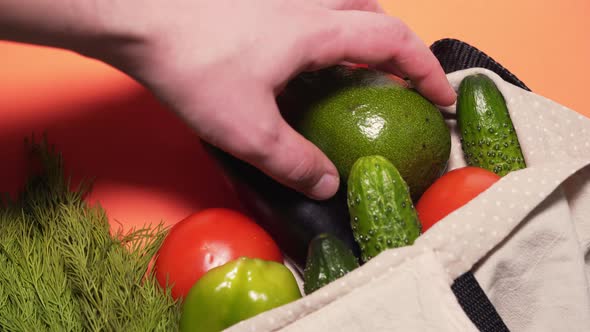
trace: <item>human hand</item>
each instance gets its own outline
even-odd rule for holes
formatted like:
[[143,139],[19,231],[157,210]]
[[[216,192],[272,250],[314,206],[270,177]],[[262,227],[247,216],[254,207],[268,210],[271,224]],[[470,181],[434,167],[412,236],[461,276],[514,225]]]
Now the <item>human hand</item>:
[[146,0],[138,4],[134,1],[114,1],[119,7],[109,7],[109,17],[102,23],[128,34],[115,47],[86,50],[88,54],[116,66],[141,82],[197,131],[202,139],[252,164],[278,181],[316,199],[330,198],[337,190],[339,182],[337,169],[320,150],[290,127],[281,116],[274,98],[290,79],[302,71],[317,69],[345,61],[378,65],[392,73],[409,77],[423,95],[440,105],[451,105],[456,97],[437,60],[419,38],[399,19],[385,15],[375,0],[310,0],[306,1],[278,0],[239,1],[235,0],[175,0],[164,4],[155,0]]

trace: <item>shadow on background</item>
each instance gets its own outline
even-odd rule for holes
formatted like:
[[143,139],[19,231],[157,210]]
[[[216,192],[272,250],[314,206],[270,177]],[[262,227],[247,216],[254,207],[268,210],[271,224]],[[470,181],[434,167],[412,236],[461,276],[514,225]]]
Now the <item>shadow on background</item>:
[[57,104],[35,105],[37,109],[25,111],[38,116],[15,116],[15,110],[8,111],[4,122],[0,112],[0,191],[15,194],[21,188],[26,176],[27,164],[27,154],[24,148],[24,139],[34,133],[38,140],[43,133],[47,134],[49,142],[62,152],[67,172],[75,184],[82,179],[94,178],[94,189],[88,201],[98,202],[106,209],[111,219],[128,226],[163,221],[169,224],[176,222],[193,212],[206,207],[223,207],[238,208],[238,203],[227,181],[212,159],[203,150],[199,140],[192,130],[173,114],[165,109],[156,99],[142,88],[138,87],[125,93],[103,94],[89,98],[68,98]]

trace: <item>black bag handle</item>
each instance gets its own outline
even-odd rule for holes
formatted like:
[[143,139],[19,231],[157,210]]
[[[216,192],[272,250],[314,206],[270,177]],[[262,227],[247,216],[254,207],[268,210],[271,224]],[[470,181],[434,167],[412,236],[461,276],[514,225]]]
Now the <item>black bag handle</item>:
[[496,73],[506,81],[528,91],[531,91],[524,83],[508,70],[482,51],[460,40],[449,38],[436,41],[432,44],[430,48],[441,64],[445,72],[448,73],[464,69],[479,67],[488,69]]

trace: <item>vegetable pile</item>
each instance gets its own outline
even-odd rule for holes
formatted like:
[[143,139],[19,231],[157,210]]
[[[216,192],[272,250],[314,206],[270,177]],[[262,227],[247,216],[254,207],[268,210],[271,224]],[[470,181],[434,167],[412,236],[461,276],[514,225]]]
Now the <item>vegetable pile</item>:
[[[243,198],[249,204],[251,214],[220,208],[211,208],[196,212],[177,223],[169,230],[159,225],[113,234],[103,209],[86,205],[83,198],[91,187],[85,184],[73,192],[63,173],[62,160],[45,142],[31,144],[30,148],[41,163],[43,170],[31,178],[22,194],[14,201],[7,197],[0,202],[0,331],[193,331],[208,332],[219,331],[258,314],[299,299],[302,295],[292,270],[284,264],[283,254],[294,260],[303,280],[304,294],[310,294],[347,274],[386,250],[411,245],[418,237],[451,212],[467,203],[508,173],[526,167],[523,155],[502,94],[488,77],[479,74],[466,77],[460,86],[457,105],[457,120],[467,166],[440,175],[441,163],[448,153],[446,138],[440,149],[424,143],[418,133],[446,137],[448,131],[433,126],[433,115],[412,123],[414,132],[402,142],[413,148],[396,148],[396,159],[379,153],[372,144],[359,144],[351,153],[345,141],[337,148],[354,158],[338,196],[326,202],[314,202],[250,173],[241,173],[242,184],[254,185]],[[384,98],[378,111],[370,110],[371,121],[361,114],[362,130],[376,123],[380,131],[392,123],[374,120],[388,111]],[[414,158],[419,152],[423,155],[420,174],[410,183],[402,175],[413,170]],[[409,95],[399,87],[388,87],[401,96]],[[381,138],[379,149],[386,149],[388,135]],[[357,105],[352,110],[358,114],[366,109]],[[406,171],[399,171],[396,164],[403,163]]]
[[251,219],[239,212],[221,208],[209,208],[193,214],[173,226],[158,252],[155,262],[156,278],[162,286],[170,285],[172,289],[172,296],[182,302],[182,313],[180,319],[180,331],[195,331],[206,332],[219,331],[250,317],[300,298],[301,294],[296,280],[292,272],[283,264],[283,258],[279,247],[269,235]]
[[[499,180],[502,175],[525,167],[520,146],[503,97],[491,80],[483,75],[466,77],[460,87],[457,114],[462,146],[468,166],[445,173],[433,182],[420,197],[414,198],[410,187],[392,159],[374,152],[373,148],[355,150],[359,155],[347,173],[347,181],[340,188],[346,193],[343,201],[333,200],[326,203],[309,203],[295,195],[285,194],[264,180],[253,183],[253,188],[244,199],[254,203],[253,211],[263,211],[259,218],[250,219],[234,211],[211,209],[196,213],[174,226],[162,248],[156,264],[157,274],[161,284],[165,286],[164,280],[183,288],[183,292],[173,289],[173,295],[184,298],[181,325],[182,331],[217,331],[262,312],[295,300],[300,296],[291,274],[281,263],[282,259],[278,247],[297,248],[292,243],[303,242],[308,244],[302,277],[304,294],[310,294],[347,274],[386,250],[411,245],[423,233],[448,214],[464,205]],[[317,234],[309,239],[309,227],[317,227],[306,218],[318,218],[321,227],[322,218],[330,219],[329,231],[312,230]],[[267,222],[268,211],[279,210],[283,213],[270,214],[270,219],[284,219],[297,224]],[[341,236],[351,232],[355,244],[360,250],[356,251]],[[278,246],[273,245],[272,239],[265,230],[278,234]],[[254,225],[264,219],[265,229]],[[238,177],[249,179],[254,178],[245,173]],[[345,209],[346,213],[334,212],[335,209]],[[291,229],[291,233],[285,234],[285,229]],[[256,294],[257,300],[247,294]],[[277,204],[269,208],[268,202]],[[416,151],[406,151],[409,156]]]
[[[468,76],[460,83],[457,105],[457,119],[464,155],[468,166],[447,172],[431,184],[417,201],[416,208],[410,194],[411,190],[393,162],[380,155],[369,155],[358,158],[351,169],[346,189],[351,228],[355,239],[361,250],[360,259],[362,263],[369,261],[383,251],[412,244],[416,238],[450,213],[466,204],[507,174],[526,167],[522,151],[503,96],[492,80],[485,75],[477,74]],[[347,253],[343,250],[331,252],[335,257],[326,260],[326,253],[312,248],[318,239],[311,241],[305,276],[306,290],[314,291],[356,268],[355,264],[345,265],[341,263]],[[308,271],[319,271],[323,277],[319,284],[317,275],[312,275]],[[340,274],[321,271],[340,268]]]

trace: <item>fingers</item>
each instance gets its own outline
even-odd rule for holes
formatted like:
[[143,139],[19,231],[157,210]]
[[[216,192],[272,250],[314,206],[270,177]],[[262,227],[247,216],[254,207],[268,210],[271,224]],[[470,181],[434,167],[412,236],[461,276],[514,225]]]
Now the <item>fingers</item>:
[[380,13],[384,13],[384,11],[377,1],[378,0],[312,0],[319,5],[326,8],[337,10],[358,10],[375,12]]
[[406,74],[404,73],[396,67],[393,63],[389,62],[384,63],[373,66],[372,67],[377,70],[394,74],[400,78],[404,79],[406,78]]
[[[210,142],[215,142],[214,144],[235,156],[250,163],[277,181],[302,193],[314,199],[327,199],[335,194],[339,186],[338,172],[332,162],[325,156],[321,150],[290,127],[280,115],[272,93],[264,96],[249,95],[247,102],[237,106],[243,108],[235,113],[233,119],[226,121],[218,127],[216,137],[211,138]],[[244,105],[248,105],[249,110],[243,109]]]
[[379,65],[386,69],[393,65],[398,70],[389,70],[395,75],[403,74],[408,77],[422,94],[436,104],[447,106],[452,104],[455,100],[455,93],[448,82],[440,63],[424,43],[400,20],[386,15],[357,11],[332,11],[326,14],[326,18],[317,28],[320,32],[312,42],[314,46],[307,59],[311,68],[319,68],[346,61]]
[[276,143],[272,144],[267,153],[262,159],[259,166],[269,174],[279,181],[315,199],[327,199],[334,195],[338,189],[339,185],[339,180],[338,173],[334,165],[324,154],[321,150],[289,126],[286,122],[282,121],[279,130]]

